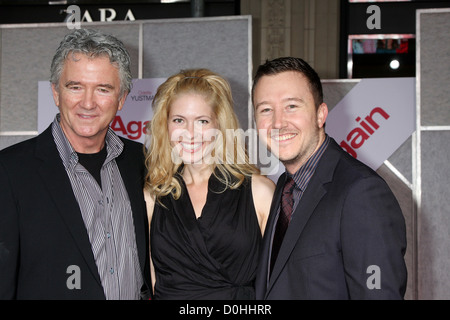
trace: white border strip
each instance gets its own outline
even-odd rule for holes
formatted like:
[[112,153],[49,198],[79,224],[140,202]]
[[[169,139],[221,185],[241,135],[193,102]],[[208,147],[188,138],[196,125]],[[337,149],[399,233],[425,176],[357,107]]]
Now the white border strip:
[[450,131],[450,126],[421,126],[420,129],[422,131]]
[[[126,25],[129,24],[131,25],[139,23],[141,24],[150,23],[165,23],[192,22],[215,21],[245,20],[249,17],[245,15],[236,16],[238,15],[231,15],[229,16],[208,17],[190,18],[192,17],[183,18],[178,18],[156,19],[148,19],[129,21],[116,21],[108,22],[100,21],[86,22],[82,22],[81,27],[96,26]],[[7,29],[12,28],[25,28],[48,27],[59,27],[63,26],[67,24],[66,22],[52,22],[48,23],[31,23],[9,24],[0,24],[0,29],[3,28]]]
[[31,136],[38,135],[38,131],[2,131],[4,132],[0,132],[0,136]]
[[247,124],[249,129],[253,128],[253,104],[251,95],[251,91],[253,82],[253,65],[252,42],[252,17],[251,15],[249,16],[244,16],[248,18],[248,76],[248,95],[249,93],[248,100],[248,119]]
[[139,23],[139,37],[138,41],[139,45],[138,52],[138,78],[141,79],[143,78],[143,53],[144,49],[143,36],[143,23]]
[[418,215],[420,214],[421,198],[421,160],[420,135],[421,129],[420,120],[420,104],[421,98],[420,83],[421,79],[420,68],[420,52],[421,54],[420,45],[421,38],[420,29],[420,10],[416,10],[416,15],[416,130],[412,136],[412,178],[413,182],[412,197],[412,244],[411,243],[412,248],[411,252],[412,256],[412,299],[417,300],[419,296],[418,291],[419,282],[418,279]]
[[412,190],[413,188],[413,184],[399,171],[397,169],[392,163],[387,160],[385,160],[384,163],[384,165],[394,173],[408,188]]
[[[253,44],[253,36],[252,21],[253,19],[251,15],[242,16],[248,18],[248,107],[247,118],[248,116],[247,123],[248,129],[254,129],[254,116],[253,107],[252,96],[251,92],[253,83],[253,50],[252,52],[253,47],[252,42]],[[256,155],[258,151],[257,147],[258,143],[258,139],[257,135],[249,135],[248,145],[249,143],[248,149],[249,155]],[[250,130],[247,131],[250,132]]]

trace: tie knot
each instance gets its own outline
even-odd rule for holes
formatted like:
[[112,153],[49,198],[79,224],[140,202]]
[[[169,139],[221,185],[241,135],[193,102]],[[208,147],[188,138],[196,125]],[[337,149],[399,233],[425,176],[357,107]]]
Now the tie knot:
[[283,189],[283,193],[292,193],[293,188],[295,183],[292,177],[288,176],[287,178]]

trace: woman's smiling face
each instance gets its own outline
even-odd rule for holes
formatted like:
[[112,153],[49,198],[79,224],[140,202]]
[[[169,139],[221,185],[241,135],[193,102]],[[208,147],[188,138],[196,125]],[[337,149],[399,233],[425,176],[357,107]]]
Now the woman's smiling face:
[[218,131],[216,118],[212,107],[203,96],[192,92],[179,94],[171,103],[168,118],[168,127],[169,137],[176,156],[180,157],[185,164],[194,164],[207,163],[210,158],[214,143],[217,131]]

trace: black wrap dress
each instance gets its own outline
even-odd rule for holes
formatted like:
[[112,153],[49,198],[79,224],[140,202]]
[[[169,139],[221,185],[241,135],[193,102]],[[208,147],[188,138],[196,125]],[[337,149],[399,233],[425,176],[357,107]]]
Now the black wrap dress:
[[237,299],[241,300],[254,299],[254,282],[258,259],[259,250],[262,238],[254,206],[250,178],[237,189],[223,191],[224,185],[212,174],[208,182],[208,190],[207,199],[200,218],[196,219],[195,213],[184,183],[181,177],[182,193],[180,198],[176,202],[170,194],[161,200],[165,207],[156,202],[151,223],[151,252],[156,274],[155,294],[153,299],[176,299],[180,300],[205,299],[226,300]]

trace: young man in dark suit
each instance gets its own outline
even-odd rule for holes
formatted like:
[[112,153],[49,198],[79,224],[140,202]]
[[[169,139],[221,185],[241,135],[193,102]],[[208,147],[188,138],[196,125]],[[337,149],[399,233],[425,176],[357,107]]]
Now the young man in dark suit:
[[256,283],[256,295],[258,299],[403,299],[406,287],[407,273],[404,258],[406,247],[406,235],[404,218],[398,203],[385,181],[371,169],[345,152],[334,140],[325,133],[325,122],[329,111],[323,100],[322,86],[318,74],[302,59],[286,57],[268,61],[259,67],[255,76],[252,93],[257,128],[261,138],[285,166],[286,172],[280,176],[275,192],[270,215],[266,227]]
[[55,53],[51,66],[51,84],[54,100],[59,110],[52,124],[41,134],[36,137],[0,151],[0,299],[136,299],[147,298],[149,285],[148,225],[143,194],[144,163],[142,145],[119,137],[110,129],[109,125],[123,105],[131,87],[130,57],[122,43],[114,37],[91,30],[79,29],[66,35]]

